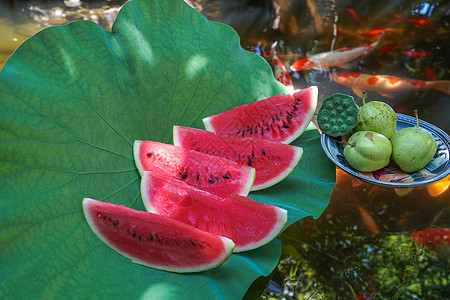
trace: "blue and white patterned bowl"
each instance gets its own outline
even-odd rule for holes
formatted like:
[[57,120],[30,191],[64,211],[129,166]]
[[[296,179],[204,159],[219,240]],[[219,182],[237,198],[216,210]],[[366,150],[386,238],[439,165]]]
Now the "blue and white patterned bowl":
[[[373,172],[361,172],[356,170],[350,166],[344,157],[343,152],[344,145],[341,137],[334,138],[325,134],[321,134],[321,145],[329,159],[344,171],[360,180],[373,184],[382,186],[400,188],[405,187],[416,187],[428,184],[439,180],[450,174],[450,163],[449,159],[450,155],[450,136],[439,128],[425,121],[419,120],[419,126],[425,129],[433,135],[437,143],[437,150],[435,155],[431,161],[422,169],[413,173],[406,173],[402,171],[391,162],[388,166]],[[416,118],[411,116],[397,113],[397,131],[407,127],[416,126]]]

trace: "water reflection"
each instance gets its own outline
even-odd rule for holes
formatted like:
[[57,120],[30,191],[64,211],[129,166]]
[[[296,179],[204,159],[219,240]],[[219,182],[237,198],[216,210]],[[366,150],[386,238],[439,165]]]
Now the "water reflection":
[[109,30],[114,21],[119,10],[126,0],[108,1],[25,1],[12,1],[0,1],[0,68],[15,49],[25,40],[44,28],[57,25],[63,25],[76,20],[90,20],[95,22],[105,29]]
[[[391,299],[446,299],[444,295],[449,283],[448,276],[450,270],[449,247],[443,247],[437,251],[431,251],[416,244],[410,237],[411,233],[431,226],[448,227],[450,218],[449,195],[448,189],[443,187],[437,197],[430,197],[428,186],[412,189],[406,194],[398,195],[394,189],[375,186],[360,181],[337,169],[337,182],[328,208],[317,221],[307,217],[288,228],[282,236],[283,246],[283,254],[279,265],[272,276],[265,295],[282,299]],[[435,185],[448,187],[450,176]],[[277,291],[272,288],[277,285],[281,286]]]
[[[257,294],[264,290],[264,296],[283,299],[445,299],[450,285],[450,247],[443,247],[438,251],[431,251],[414,243],[409,234],[431,227],[450,228],[450,176],[432,184],[418,188],[395,189],[376,186],[360,181],[337,169],[337,181],[329,206],[319,219],[306,218],[292,225],[282,235],[283,253],[279,264],[271,275],[256,282],[251,289],[258,289]],[[289,71],[292,64],[303,57],[340,48],[350,48],[376,42],[382,31],[386,32],[381,45],[376,50],[350,61],[349,71],[374,75],[385,75],[431,81],[449,81],[450,60],[448,55],[450,26],[449,22],[450,4],[445,1],[395,1],[389,2],[371,1],[296,0],[248,1],[189,0],[190,5],[212,20],[230,24],[238,31],[243,47],[258,54],[270,51],[275,42],[277,55],[289,72],[295,88],[303,88],[310,85],[319,85],[319,100],[337,92],[355,95],[358,105],[360,100],[351,88],[331,80],[328,70],[309,70]],[[0,3],[0,66],[24,40],[45,27],[64,24],[76,20],[93,20],[106,29],[110,28],[120,7],[125,1],[12,1]],[[421,118],[450,133],[450,96],[438,90],[427,89],[419,91],[404,91],[393,94],[393,98],[388,98],[374,91],[369,93],[369,98],[387,102],[398,112],[412,115],[413,109],[418,109]],[[342,70],[333,66],[331,71]]]

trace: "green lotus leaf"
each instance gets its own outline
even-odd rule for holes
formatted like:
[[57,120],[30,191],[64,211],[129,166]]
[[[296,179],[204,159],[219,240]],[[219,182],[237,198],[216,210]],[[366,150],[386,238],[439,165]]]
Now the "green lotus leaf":
[[[0,299],[240,299],[256,277],[269,274],[277,264],[282,249],[279,238],[258,249],[234,255],[221,266],[206,272],[183,275],[156,270],[133,263],[115,252],[100,241],[86,223],[81,208],[82,198],[88,197],[144,210],[139,191],[140,178],[133,161],[132,146],[135,139],[147,139],[171,143],[172,125],[203,128],[201,119],[212,114],[287,91],[274,78],[269,65],[259,56],[242,49],[237,33],[227,25],[211,22],[180,0],[132,0],[122,8],[110,32],[89,21],[77,21],[67,25],[47,28],[24,42],[8,60],[0,74]],[[287,179],[271,188],[251,194],[256,200],[281,206],[289,210],[289,224],[310,215],[317,218],[327,206],[335,180],[334,167],[324,155],[319,142],[319,134],[313,125],[294,143],[304,148],[305,153],[299,165]]]

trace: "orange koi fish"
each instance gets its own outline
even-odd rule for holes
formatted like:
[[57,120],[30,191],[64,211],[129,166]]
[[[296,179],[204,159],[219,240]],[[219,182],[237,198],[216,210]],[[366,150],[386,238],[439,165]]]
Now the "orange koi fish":
[[450,228],[429,228],[414,232],[410,235],[414,243],[431,251],[437,251],[441,248],[450,244]]
[[384,37],[385,33],[382,33],[377,41],[371,44],[363,45],[358,47],[352,48],[343,48],[332,51],[319,53],[308,57],[303,58],[294,62],[290,67],[291,71],[310,70],[314,69],[319,70],[328,71],[330,67],[339,66],[345,68],[347,63],[363,55],[365,55],[371,51],[375,48],[381,43],[381,39]]
[[402,51],[403,54],[407,56],[409,56],[415,58],[420,58],[428,56],[432,53],[433,50],[437,48],[436,46],[429,51],[413,51],[415,50],[407,51]]
[[377,53],[377,55],[384,55],[389,53],[392,49],[398,45],[398,43],[397,42],[393,42],[388,44],[381,47],[381,48]]
[[428,67],[426,67],[424,73],[425,71],[425,75],[427,79],[428,80],[432,80],[430,81],[437,80],[437,78],[432,68]]
[[433,197],[437,197],[441,195],[447,191],[450,185],[450,175],[440,180],[433,183],[426,185],[427,187],[428,194]]
[[365,210],[358,204],[357,207],[359,211],[361,216],[361,220],[365,227],[370,230],[373,234],[377,234],[379,233],[379,229],[373,217]]
[[372,36],[382,34],[384,32],[394,32],[395,30],[387,28],[383,28],[385,29],[376,29],[361,33],[361,36]]
[[430,89],[434,89],[446,94],[450,95],[450,81],[443,80],[437,81],[428,81],[404,78],[387,75],[373,75],[360,73],[341,71],[330,73],[330,78],[340,84],[352,88],[353,92],[361,98],[363,91],[373,91],[378,93],[383,96],[390,98],[393,98],[392,93],[404,91],[418,91]]
[[357,14],[352,8],[347,8],[346,10],[355,21],[360,25],[363,23],[362,21]]
[[430,26],[434,25],[434,22],[428,18],[426,17],[417,17],[411,18],[404,17],[391,21],[391,23],[408,23],[414,25],[414,27],[421,27]]

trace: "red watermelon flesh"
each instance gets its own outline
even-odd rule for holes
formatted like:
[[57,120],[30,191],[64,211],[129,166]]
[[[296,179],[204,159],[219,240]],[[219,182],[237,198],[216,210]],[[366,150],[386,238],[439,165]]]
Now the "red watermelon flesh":
[[85,198],[82,205],[86,220],[93,231],[104,243],[120,254],[137,263],[152,268],[174,272],[197,272],[213,268],[223,263],[232,253],[235,244],[229,239],[199,230],[182,222],[157,214],[136,210],[120,205],[98,201],[93,199]]
[[224,198],[190,186],[178,180],[167,178],[153,172],[144,172],[141,183],[141,193],[144,204],[148,211],[160,214],[185,223],[207,232],[230,238],[236,244],[234,252],[239,252],[254,249],[267,243],[277,236],[287,222],[287,211],[275,206],[255,201],[248,197],[235,194]]
[[206,129],[226,137],[252,137],[284,143],[288,144],[300,136],[309,124],[315,112],[317,104],[318,89],[315,85],[311,87],[297,91],[292,94],[281,94],[251,103],[235,107],[231,109],[208,117],[203,119],[204,124]]
[[175,145],[180,146],[187,149],[221,157],[235,161],[241,164],[250,166],[255,168],[255,180],[251,190],[260,190],[271,186],[279,182],[292,172],[299,162],[303,153],[303,148],[276,142],[252,138],[229,138],[221,136],[209,131],[186,127],[174,126],[173,139]]
[[146,171],[154,171],[168,177],[181,180],[192,186],[196,187],[221,196],[227,196],[234,193],[244,195],[248,194],[253,184],[255,175],[255,169],[251,167],[243,165],[233,161],[187,149],[178,146],[152,141],[141,141],[137,140],[134,144],[134,155],[136,165],[141,175]]

